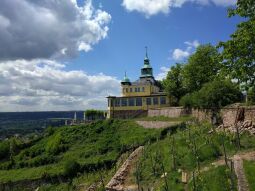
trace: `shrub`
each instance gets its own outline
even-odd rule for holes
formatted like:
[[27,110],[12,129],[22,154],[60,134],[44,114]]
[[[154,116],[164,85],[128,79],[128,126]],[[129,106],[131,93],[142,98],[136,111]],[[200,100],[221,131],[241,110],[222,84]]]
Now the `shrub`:
[[194,92],[191,94],[186,95],[181,99],[180,104],[186,107],[203,108],[203,109],[212,108],[220,108],[229,104],[234,103],[241,100],[242,95],[239,89],[235,84],[228,80],[215,79],[214,81],[207,83],[198,91]]
[[0,142],[0,160],[8,157],[9,155],[9,149],[10,147],[8,142],[6,141],[2,141],[4,142]]
[[64,175],[71,178],[75,177],[80,170],[81,168],[79,163],[73,160],[70,160],[66,161],[66,162],[64,166]]
[[51,138],[48,142],[46,146],[46,152],[50,154],[53,154],[54,155],[64,151],[67,149],[67,146],[65,145],[64,144],[60,133],[58,133],[53,137],[51,137]]
[[252,87],[248,90],[247,95],[248,106],[249,105],[254,105],[255,103],[255,88],[253,87]]

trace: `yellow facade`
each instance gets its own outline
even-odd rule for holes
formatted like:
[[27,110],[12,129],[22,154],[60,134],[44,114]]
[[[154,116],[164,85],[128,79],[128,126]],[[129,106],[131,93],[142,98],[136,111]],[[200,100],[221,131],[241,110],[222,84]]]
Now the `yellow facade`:
[[141,75],[138,80],[134,82],[130,82],[126,75],[122,81],[121,84],[122,95],[118,97],[112,96],[108,96],[108,109],[107,118],[122,116],[128,114],[124,117],[132,117],[135,113],[135,115],[139,114],[139,111],[143,112],[153,108],[158,108],[170,106],[170,102],[169,98],[165,92],[161,92],[157,82],[154,78],[152,69],[146,52],[146,56],[144,60],[144,65],[141,70]]
[[122,95],[123,97],[140,96],[149,96],[153,94],[154,93],[155,93],[159,92],[159,88],[157,86],[153,85],[121,85],[122,89]]

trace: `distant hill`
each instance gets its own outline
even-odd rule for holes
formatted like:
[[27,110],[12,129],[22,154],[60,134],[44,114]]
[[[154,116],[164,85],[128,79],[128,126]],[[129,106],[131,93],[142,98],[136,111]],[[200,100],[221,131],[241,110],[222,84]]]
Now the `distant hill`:
[[[61,118],[73,118],[74,116],[74,112],[76,111],[49,111],[45,112],[0,112],[0,140],[10,136],[12,136],[16,134],[25,135],[31,133],[35,133],[42,132],[43,129],[49,126],[60,126],[64,125],[65,121],[66,120],[60,119]],[[83,119],[83,111],[77,111],[77,119]],[[59,118],[58,120],[51,120],[54,118]]]

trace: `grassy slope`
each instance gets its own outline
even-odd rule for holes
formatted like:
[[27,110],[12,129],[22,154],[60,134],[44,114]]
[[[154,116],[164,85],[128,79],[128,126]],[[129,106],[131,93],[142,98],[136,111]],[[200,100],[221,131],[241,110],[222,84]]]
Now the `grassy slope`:
[[[105,121],[101,121],[94,124],[84,126],[62,127],[57,129],[50,135],[46,136],[34,145],[21,151],[14,158],[15,162],[14,169],[6,170],[0,170],[0,182],[15,181],[26,179],[35,179],[40,177],[46,173],[53,176],[59,174],[63,174],[64,165],[66,161],[72,159],[78,162],[84,169],[88,170],[88,168],[111,168],[111,165],[115,163],[120,155],[124,152],[132,148],[143,144],[160,136],[161,130],[149,129],[145,129],[138,126],[135,122],[126,120],[107,120]],[[42,165],[38,162],[40,158],[44,159],[45,157],[48,158],[53,159],[53,163],[49,162],[51,164]],[[20,168],[21,165],[26,167],[24,168]],[[61,151],[57,151],[59,147]],[[97,165],[101,163],[101,167]]]
[[[237,152],[233,135],[220,134],[216,133],[207,133],[211,129],[210,125],[204,124],[196,124],[187,128],[183,125],[176,126],[166,129],[145,129],[138,126],[134,121],[128,120],[108,120],[85,126],[64,127],[57,129],[32,146],[23,150],[14,157],[16,166],[20,163],[25,161],[29,164],[34,164],[34,160],[39,157],[49,155],[55,159],[55,162],[37,167],[32,167],[20,168],[9,170],[0,170],[0,182],[39,178],[46,172],[51,175],[63,174],[65,161],[72,159],[75,160],[84,167],[97,167],[98,163],[103,164],[98,170],[93,173],[82,173],[72,181],[72,185],[66,183],[58,185],[48,185],[44,186],[39,190],[67,190],[68,186],[77,185],[83,184],[85,187],[99,180],[101,175],[106,183],[111,178],[115,171],[113,166],[105,168],[109,161],[114,164],[122,153],[136,146],[145,144],[145,150],[142,156],[137,163],[138,164],[133,166],[131,175],[128,180],[128,184],[136,184],[136,180],[135,176],[138,172],[141,185],[144,189],[153,187],[157,190],[164,190],[165,182],[161,175],[163,174],[162,163],[167,174],[167,184],[170,190],[184,190],[184,185],[181,181],[181,174],[177,169],[182,169],[190,173],[197,168],[196,160],[191,146],[196,143],[201,169],[220,157],[222,157],[222,140],[224,140],[228,155],[232,155]],[[200,190],[226,190],[230,187],[229,173],[224,166],[211,169],[200,174],[196,183],[200,188]],[[255,137],[244,133],[241,137],[242,149],[247,150],[255,148]],[[55,142],[61,137],[60,143],[56,145],[65,150],[52,154],[52,150],[56,147]],[[172,148],[176,157],[176,170],[172,170]],[[157,138],[167,135],[163,140]],[[147,120],[160,120],[155,118]],[[189,187],[193,184],[189,182]],[[167,119],[172,120],[176,121],[177,119]],[[172,147],[174,138],[174,147]],[[185,119],[178,119],[180,121]]]
[[250,191],[255,191],[255,162],[253,161],[244,161],[244,166],[245,174],[249,184]]
[[[168,136],[164,139],[147,146],[143,155],[138,163],[138,168],[135,166],[132,171],[132,177],[129,177],[129,184],[136,184],[136,172],[140,172],[140,184],[145,190],[149,187],[155,187],[163,191],[165,184],[164,179],[160,177],[163,174],[162,163],[167,174],[168,183],[169,190],[183,190],[185,185],[181,183],[181,173],[178,173],[178,169],[182,169],[190,173],[198,168],[195,157],[192,150],[192,145],[195,140],[198,151],[199,162],[202,170],[204,166],[208,166],[211,162],[216,160],[223,156],[222,145],[222,140],[224,139],[228,155],[232,155],[237,152],[233,136],[229,135],[214,133],[207,134],[211,127],[205,124],[200,125],[194,125],[190,127],[190,131],[184,128],[180,129]],[[204,187],[210,187],[218,182],[219,187],[217,186],[212,186],[213,190],[224,190],[230,186],[229,180],[226,176],[230,173],[223,167],[209,170],[207,173],[201,174],[200,178],[204,179],[203,184]],[[245,150],[255,148],[255,138],[245,134],[242,137],[242,149]],[[171,153],[173,148],[176,157],[176,170],[172,170],[172,166],[173,162]],[[213,177],[212,182],[206,181],[211,179],[210,174],[214,174]],[[173,138],[174,136],[175,146],[173,147]],[[156,174],[154,172],[156,168]],[[218,188],[222,186],[222,189]],[[189,132],[191,136],[189,137]]]

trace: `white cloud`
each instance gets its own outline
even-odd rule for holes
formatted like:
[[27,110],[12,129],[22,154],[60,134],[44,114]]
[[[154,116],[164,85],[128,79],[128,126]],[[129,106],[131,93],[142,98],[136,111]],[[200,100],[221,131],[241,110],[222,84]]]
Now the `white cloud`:
[[190,52],[187,50],[182,50],[177,48],[177,50],[176,48],[173,52],[173,56],[172,56],[174,60],[179,61],[184,59],[190,56]]
[[178,48],[173,50],[172,55],[172,57],[171,58],[176,61],[182,61],[187,58],[191,55],[195,48],[196,48],[201,44],[197,41],[199,40],[196,40],[192,41],[187,41],[183,43],[187,46],[186,49],[180,49]]
[[114,77],[105,75],[101,73],[94,75],[89,75],[82,71],[75,70],[69,71],[65,71],[65,65],[62,64],[55,61],[49,60],[36,59],[31,61],[21,60],[0,62],[0,104],[1,106],[0,111],[28,111],[51,110],[63,110],[78,109],[97,108],[106,109],[106,104],[107,102],[105,97],[108,95],[118,95],[120,86],[119,81]]
[[143,13],[147,16],[155,15],[156,14],[161,12],[162,13],[167,13],[169,12],[170,0],[133,0],[123,0],[123,1],[122,5],[129,11],[137,11]]
[[166,77],[168,72],[170,69],[164,66],[160,68],[160,72],[157,76],[156,74],[156,80],[162,80]]
[[189,41],[183,42],[190,47],[192,47],[197,48],[200,44],[198,40],[195,40],[191,42]]
[[93,8],[92,0],[86,0],[83,7],[78,7],[76,0],[5,0],[1,0],[0,13],[0,40],[1,44],[0,49],[0,60],[32,59],[43,58],[47,59],[52,58],[57,58],[64,55],[69,57],[74,56],[80,51],[87,51],[91,50],[93,46],[101,40],[107,37],[108,29],[108,25],[111,19],[111,15],[102,10]]
[[217,6],[229,6],[234,5],[236,4],[236,0],[138,0],[123,0],[122,5],[126,10],[131,11],[136,11],[145,14],[146,17],[151,17],[149,16],[155,15],[159,13],[165,13],[165,14],[169,13],[170,9],[179,7],[178,8],[182,7],[185,3],[193,3],[201,5],[208,5],[213,4]]

